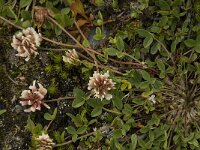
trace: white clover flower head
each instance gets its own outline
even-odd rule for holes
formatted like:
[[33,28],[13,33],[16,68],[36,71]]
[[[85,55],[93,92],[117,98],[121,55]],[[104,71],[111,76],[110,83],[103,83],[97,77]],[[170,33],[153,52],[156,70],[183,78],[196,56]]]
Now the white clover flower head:
[[88,84],[88,90],[91,90],[94,95],[94,97],[98,98],[102,100],[105,98],[106,100],[110,100],[112,97],[112,95],[107,92],[112,89],[113,89],[115,84],[112,80],[113,79],[109,79],[109,72],[107,71],[106,73],[102,74],[99,73],[95,71],[92,78],[91,76]]
[[151,101],[155,104],[156,103],[155,96],[154,94],[150,96],[149,99]]
[[20,99],[21,98],[22,100],[20,102],[22,106],[31,106],[30,108],[23,110],[26,112],[35,112],[37,110],[41,110],[41,105],[45,106],[46,108],[50,109],[50,108],[47,104],[43,102],[44,97],[47,93],[47,89],[43,87],[39,82],[38,84],[39,88],[37,88],[35,84],[36,84],[36,81],[33,81],[33,85],[29,86],[29,89],[31,90],[26,90],[22,91]]
[[73,50],[68,50],[64,56],[63,57],[63,61],[71,64],[76,63],[78,59],[78,55],[75,49],[71,49]]
[[37,138],[36,139],[37,143],[38,142],[37,146],[37,150],[53,150],[53,147],[55,144],[51,138],[50,138],[48,134],[41,133],[43,134],[41,135]]
[[97,130],[96,126],[95,128],[94,126],[93,131],[96,132]]
[[34,29],[35,28],[30,27],[26,29],[21,30],[23,31],[21,32],[20,32],[13,36],[13,42],[11,44],[12,47],[18,51],[18,54],[15,55],[18,56],[26,58],[25,61],[28,61],[30,59],[31,55],[33,55],[35,56],[39,54],[37,51],[37,47],[39,47],[42,40],[41,35],[42,34],[38,34]]

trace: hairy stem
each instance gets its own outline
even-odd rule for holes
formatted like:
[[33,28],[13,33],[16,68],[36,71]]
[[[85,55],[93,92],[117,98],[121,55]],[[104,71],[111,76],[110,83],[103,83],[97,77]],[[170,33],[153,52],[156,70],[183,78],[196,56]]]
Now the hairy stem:
[[103,110],[107,111],[108,112],[113,113],[118,115],[122,115],[122,113],[117,111],[111,110],[104,107],[103,106]]
[[55,99],[47,100],[43,101],[47,103],[50,102],[54,102],[62,100],[71,100],[75,98],[73,97],[65,96],[67,97],[62,97]]

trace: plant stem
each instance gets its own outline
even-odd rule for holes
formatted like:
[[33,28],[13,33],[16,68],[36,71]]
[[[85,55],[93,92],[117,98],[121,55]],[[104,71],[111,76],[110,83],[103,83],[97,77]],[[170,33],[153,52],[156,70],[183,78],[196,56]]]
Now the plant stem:
[[63,100],[67,100],[65,99],[71,100],[75,98],[73,97],[65,96],[67,97],[56,98],[58,99],[45,100],[44,102],[48,103],[49,102],[53,102]]
[[107,66],[101,65],[99,65],[99,68],[106,69],[111,71],[120,75],[122,75],[124,74],[119,71],[113,69]]
[[[97,64],[97,61],[93,53],[92,55],[87,49],[88,48],[86,48],[78,41],[66,30],[57,22],[52,18],[50,17],[47,18],[54,23],[56,25],[63,31],[75,42],[77,43],[75,44],[77,44],[84,50],[94,59],[95,65]],[[96,66],[97,68],[99,67],[97,66]]]
[[122,115],[122,113],[117,111],[111,110],[104,107],[103,106],[103,110],[107,111],[108,112],[113,113],[118,115]]
[[51,120],[45,129],[47,131],[54,120]]
[[[51,51],[59,52],[62,51],[66,51],[69,49],[63,48],[59,49],[47,48],[39,47],[40,50]],[[92,60],[81,53],[76,51],[78,55],[91,62],[94,62]]]
[[162,46],[167,53],[169,57],[170,57],[173,64],[175,65],[175,63],[171,55],[171,54],[167,49],[163,43],[152,34],[151,34],[154,39],[155,40]]
[[28,84],[24,83],[19,83],[17,82],[13,79],[12,78],[8,73],[6,69],[6,67],[7,66],[3,65],[3,69],[5,74],[11,82],[12,82],[16,85],[26,86]]
[[19,29],[23,30],[24,28],[21,27],[13,23],[5,18],[1,16],[0,15],[0,19],[1,19],[6,22],[10,24],[16,28]]
[[[75,22],[74,21],[75,25],[77,28],[79,32],[85,41],[89,41],[87,39],[78,25],[76,21]],[[97,60],[95,55],[93,54],[92,53],[95,64],[97,72],[99,72]],[[90,44],[89,43],[89,48],[91,48]]]
[[68,47],[73,48],[80,48],[80,46],[73,45],[67,44],[66,44],[52,40],[46,37],[42,36],[42,40],[43,39],[49,42],[53,43],[57,45]]
[[[87,39],[80,28],[76,21],[74,23],[82,37],[84,38],[82,39],[89,41]],[[91,48],[90,44],[89,43],[89,48]]]
[[[58,144],[53,147],[58,147],[67,145],[73,143],[73,141],[71,140],[68,141],[60,144]],[[82,136],[78,137],[77,140],[79,140],[86,137],[90,136],[96,133],[96,131],[92,132],[91,132]],[[112,127],[108,126],[105,126],[107,127],[104,127],[98,130],[100,131],[101,131],[101,132],[106,130]]]

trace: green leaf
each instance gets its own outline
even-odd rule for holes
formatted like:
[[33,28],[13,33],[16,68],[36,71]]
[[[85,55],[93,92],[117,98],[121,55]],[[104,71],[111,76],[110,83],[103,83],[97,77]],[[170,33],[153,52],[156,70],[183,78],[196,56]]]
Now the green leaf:
[[72,107],[77,108],[81,106],[85,103],[86,97],[85,93],[80,89],[76,88],[76,90],[75,88],[73,92],[75,97],[75,98],[72,104]]
[[69,6],[73,5],[71,4],[75,2],[75,0],[66,0],[66,2]]
[[155,90],[160,90],[162,88],[163,84],[161,81],[156,80],[154,84],[152,85]]
[[24,20],[31,19],[31,13],[30,12],[25,10],[21,10],[21,15]]
[[195,51],[198,53],[200,53],[200,43],[197,43],[196,47],[195,45]]
[[151,44],[153,41],[153,37],[152,36],[148,36],[144,39],[143,44],[144,48],[148,48]]
[[96,29],[96,34],[92,37],[96,40],[101,40],[105,38],[106,36],[101,30],[98,26]]
[[151,78],[148,72],[144,70],[139,71],[141,72],[143,79],[148,80],[146,81],[150,81]]
[[57,143],[63,143],[65,139],[65,132],[64,130],[61,134],[59,131],[54,131],[53,134]]
[[159,60],[156,62],[159,69],[159,70],[164,72],[165,71],[165,67],[164,63],[160,60]]
[[88,40],[86,39],[84,39],[83,42],[83,46],[86,47],[90,47],[90,44]]
[[116,138],[120,138],[123,134],[122,135],[122,130],[121,129],[118,129],[114,130],[114,131],[112,135],[112,137],[118,139]]
[[18,18],[14,11],[13,10],[11,6],[7,6],[6,9],[6,14],[7,16],[12,18],[16,20],[18,20]]
[[117,47],[121,52],[124,48],[124,42],[122,38],[121,37],[117,37],[116,40],[116,45]]
[[86,126],[83,126],[79,128],[78,127],[77,134],[82,134],[86,132],[87,128]]
[[70,8],[64,8],[61,10],[61,14],[68,14],[70,12]]
[[45,113],[44,116],[45,119],[51,121],[55,119],[57,112],[57,108],[55,108],[53,114],[52,115],[48,113]]
[[72,134],[77,134],[77,133],[74,127],[70,126],[69,125],[66,129],[68,133],[74,135]]
[[138,139],[138,143],[142,148],[146,149],[145,142],[144,141],[140,139],[139,141]]
[[154,125],[158,126],[160,122],[160,119],[157,115],[153,114],[151,119],[152,120],[148,121],[148,125],[151,125],[149,126]]
[[131,137],[131,141],[130,150],[135,150],[137,145],[137,135],[135,134],[134,133]]
[[168,2],[165,0],[159,0],[159,5],[162,11],[163,10],[168,10],[169,11],[170,10],[170,6]]
[[151,36],[151,33],[146,30],[142,29],[138,29],[137,31],[139,35],[143,37],[147,37]]
[[49,121],[53,120],[53,118],[51,114],[47,113],[45,113],[44,116],[45,120],[49,120]]
[[114,106],[118,108],[120,111],[123,107],[123,104],[122,99],[124,95],[123,93],[118,91],[114,91],[112,101]]
[[55,120],[55,118],[57,114],[57,110],[59,109],[55,108],[52,116]]
[[169,20],[167,16],[163,16],[160,20],[159,22],[159,26],[163,27],[167,25],[168,21]]
[[35,126],[34,122],[29,118],[31,117],[28,117],[26,128],[26,129],[32,133],[33,135],[35,127]]
[[78,135],[76,134],[75,133],[72,137],[72,141],[75,142],[76,142]]
[[196,146],[194,147],[199,147],[199,142],[195,139],[191,140],[193,141],[187,142],[190,144]]
[[1,111],[0,109],[0,115],[1,115],[7,111],[6,109],[2,109]]
[[154,141],[155,137],[154,136],[154,132],[153,131],[149,131],[149,137],[150,141]]
[[133,110],[131,106],[132,105],[126,104],[124,104],[124,107],[122,111],[124,115],[125,118],[128,119],[132,116],[133,112]]
[[177,45],[179,42],[176,40],[174,40],[171,45],[171,52],[175,52]]
[[[101,102],[104,102],[98,99],[92,98],[91,98],[87,100],[87,104],[92,107],[94,108],[98,106],[99,107],[103,107],[103,103]],[[107,101],[107,100],[106,99],[106,101]]]
[[94,108],[92,112],[91,111],[91,116],[94,117],[99,116],[102,112],[102,107],[97,107],[99,106],[95,107]]
[[111,48],[105,48],[105,52],[107,52],[109,56],[117,56],[117,55],[119,52],[120,51],[114,48],[110,47]]
[[83,122],[80,114],[78,114],[75,116],[70,113],[66,113],[72,120],[76,126],[77,127],[81,127],[83,124]]
[[135,98],[131,101],[138,105],[143,105],[144,104],[144,100],[143,99]]
[[128,84],[123,83],[121,86],[121,89],[122,91],[126,89],[127,85]]
[[185,45],[190,48],[195,46],[196,45],[196,41],[192,39],[188,39],[184,41]]
[[151,32],[156,33],[160,33],[161,29],[160,27],[156,26],[152,26],[151,28]]
[[31,0],[20,0],[20,8],[22,8],[27,6],[33,1]]
[[140,82],[139,87],[139,88],[144,89],[150,88],[149,87],[149,83],[150,85],[149,81],[143,81],[145,82]]
[[0,0],[0,7],[3,6],[4,6],[5,2],[5,0]]
[[188,142],[194,139],[195,134],[193,133],[192,133],[185,138],[184,137],[182,138],[183,142],[187,143]]
[[153,55],[157,53],[158,50],[160,50],[161,46],[159,43],[157,43],[153,44],[153,46],[151,48],[151,54],[153,54]]

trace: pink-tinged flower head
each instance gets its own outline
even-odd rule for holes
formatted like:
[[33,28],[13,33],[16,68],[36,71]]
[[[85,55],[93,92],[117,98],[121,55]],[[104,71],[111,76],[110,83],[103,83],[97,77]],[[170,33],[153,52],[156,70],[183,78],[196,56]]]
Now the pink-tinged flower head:
[[78,55],[75,49],[71,50],[68,50],[64,56],[63,57],[63,61],[71,64],[76,63],[78,59]]
[[55,144],[51,138],[50,138],[48,134],[41,133],[43,134],[41,135],[37,138],[36,139],[37,143],[38,142],[37,146],[37,150],[53,150],[53,147]]
[[50,109],[50,108],[47,104],[43,102],[44,97],[47,93],[47,91],[39,82],[38,84],[39,88],[37,88],[35,84],[36,84],[36,81],[33,81],[33,85],[29,86],[29,89],[31,90],[26,90],[22,91],[21,96],[22,101],[20,101],[21,105],[24,106],[31,106],[30,108],[23,110],[26,112],[35,112],[37,110],[41,110],[41,105],[45,106],[46,108]]
[[18,55],[17,53],[16,56],[25,57],[26,59],[24,60],[28,61],[30,59],[31,55],[38,55],[37,48],[38,47],[39,47],[42,40],[41,37],[41,35],[36,32],[32,27],[30,27],[28,28],[23,30],[17,34],[13,36],[13,42],[11,44],[12,47],[18,51]]
[[102,74],[98,73],[95,71],[92,78],[91,76],[88,84],[88,90],[91,90],[94,95],[94,97],[98,98],[102,99],[101,100],[105,98],[105,99],[110,100],[112,97],[112,95],[107,93],[109,92],[108,91],[114,88],[115,83],[111,80],[113,79],[109,79],[109,74],[108,70],[107,73]]

